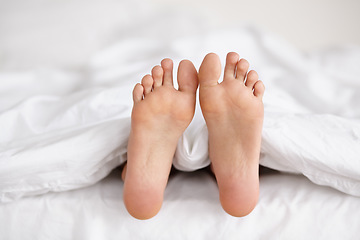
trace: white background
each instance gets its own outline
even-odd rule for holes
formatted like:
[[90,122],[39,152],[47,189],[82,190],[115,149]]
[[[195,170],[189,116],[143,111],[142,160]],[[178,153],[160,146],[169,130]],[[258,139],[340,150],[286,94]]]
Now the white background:
[[[248,23],[280,36],[300,50],[309,51],[337,46],[352,45],[360,45],[360,1],[352,0],[305,0],[301,1],[287,0],[227,0],[223,1],[215,0],[177,0],[173,1],[163,0],[136,0],[132,1],[110,0],[55,0],[51,1],[43,0],[0,0],[0,70],[7,70],[32,69],[36,67],[51,65],[58,67],[63,66],[75,68],[84,65],[93,54],[126,36],[128,32],[136,31],[133,26],[144,26],[153,27],[157,25],[165,31],[170,28],[182,28],[178,31],[185,34],[199,31],[192,27],[200,22],[209,29],[216,29],[243,25]],[[182,19],[176,16],[177,21],[183,21],[183,24],[170,24],[176,14],[183,15]],[[163,23],[158,21],[160,15]],[[199,19],[194,21],[194,15]],[[151,19],[157,19],[154,23]]]

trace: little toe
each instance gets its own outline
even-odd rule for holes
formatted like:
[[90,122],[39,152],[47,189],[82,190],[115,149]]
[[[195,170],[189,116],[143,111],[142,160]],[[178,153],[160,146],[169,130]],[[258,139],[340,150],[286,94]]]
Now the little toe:
[[151,91],[152,90],[153,82],[154,82],[152,76],[148,74],[149,75],[145,75],[142,80],[141,83],[144,88],[144,96],[148,95]]
[[252,70],[247,74],[247,78],[245,84],[245,85],[251,89],[253,89],[254,85],[258,80],[259,77],[258,76],[257,72],[253,70]]
[[241,58],[243,59],[240,59],[236,66],[236,79],[243,81],[245,81],[245,78],[248,71],[249,66],[249,62],[245,59]]
[[221,65],[220,60],[217,54],[213,53],[208,53],[205,57],[199,69],[198,79],[199,79],[200,86],[214,86],[218,84],[218,79],[220,78],[221,70]]
[[239,56],[238,54],[234,52],[231,52],[227,54],[225,67],[224,72],[224,80],[230,79],[234,79],[235,77],[235,72],[236,66],[238,62],[239,58]]
[[163,85],[173,85],[173,61],[171,59],[167,58],[161,61],[161,65],[163,69]]
[[155,66],[152,70],[152,76],[154,80],[154,85],[153,83],[154,89],[161,86],[163,83],[163,76],[164,72],[162,67],[160,66]]
[[258,80],[254,85],[254,94],[256,97],[260,97],[262,99],[264,94],[265,88],[265,87],[262,81],[260,80]]
[[133,91],[133,98],[134,104],[135,104],[141,101],[143,97],[144,91],[144,87],[139,83],[137,83],[134,88]]
[[198,75],[196,70],[194,66],[191,61],[187,60],[182,60],[184,61],[181,61],[178,68],[178,72],[177,79],[179,87],[179,91],[192,93],[196,94],[196,92],[198,85]]

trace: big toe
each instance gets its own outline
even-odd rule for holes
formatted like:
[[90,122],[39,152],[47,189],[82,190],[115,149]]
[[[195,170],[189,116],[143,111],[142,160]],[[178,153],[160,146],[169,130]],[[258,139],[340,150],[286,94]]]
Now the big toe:
[[219,57],[214,53],[210,53],[205,56],[205,57],[200,67],[198,76],[200,85],[203,86],[213,86],[218,84],[218,79],[220,78],[221,70],[221,65]]
[[180,91],[185,92],[196,93],[196,92],[198,85],[198,75],[196,70],[194,66],[191,61],[187,60],[184,60],[180,62],[178,69],[178,74],[177,78]]

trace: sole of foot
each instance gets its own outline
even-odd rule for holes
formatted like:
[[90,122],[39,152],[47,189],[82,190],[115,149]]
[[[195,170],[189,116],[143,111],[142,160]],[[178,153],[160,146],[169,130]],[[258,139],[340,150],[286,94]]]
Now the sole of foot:
[[197,71],[191,62],[187,60],[183,60],[179,65],[177,78],[179,88],[175,89],[173,85],[173,62],[169,59],[165,59],[161,62],[161,66],[155,66],[150,74],[143,77],[142,81],[135,86],[133,92],[133,98],[134,104],[131,119],[131,129],[128,144],[128,159],[123,171],[122,176],[124,180],[124,203],[129,213],[134,217],[138,219],[149,219],[156,215],[160,210],[172,163],[178,140],[192,120],[195,110],[196,92],[198,85]]
[[213,53],[206,55],[200,67],[198,76],[200,85],[199,90],[199,96],[202,112],[208,128],[209,136],[209,157],[211,161],[211,166],[216,178],[218,184],[220,201],[224,210],[232,216],[240,217],[248,215],[255,207],[258,201],[259,189],[259,160],[263,119],[264,113],[262,100],[265,89],[263,83],[259,79],[257,73],[253,70],[248,72],[249,64],[245,59],[240,59],[237,53],[231,52],[227,56],[223,80],[220,84],[218,81],[221,73],[221,65],[219,57]]

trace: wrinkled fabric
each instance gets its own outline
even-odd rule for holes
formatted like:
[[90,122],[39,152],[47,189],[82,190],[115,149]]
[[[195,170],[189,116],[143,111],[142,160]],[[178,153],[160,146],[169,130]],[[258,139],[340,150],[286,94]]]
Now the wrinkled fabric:
[[286,174],[269,174],[260,176],[260,194],[257,206],[247,217],[236,218],[229,215],[223,210],[219,201],[218,190],[216,182],[211,175],[205,171],[199,171],[195,174],[182,172],[172,175],[165,192],[164,202],[160,211],[154,218],[144,221],[140,221],[131,217],[126,210],[122,198],[123,183],[120,178],[121,172],[116,170],[106,178],[91,186],[77,190],[27,197],[14,202],[0,205],[0,233],[2,239],[12,240],[23,239],[86,239],[90,240],[107,239],[111,240],[124,239],[197,239],[201,240],[216,239],[289,239],[357,239],[360,233],[360,219],[357,211],[360,207],[359,198],[345,194],[330,188],[317,186],[302,176]]
[[[70,70],[47,68],[24,71],[0,71],[0,193],[1,201],[6,202],[30,195],[75,189],[93,184],[105,177],[112,169],[126,161],[126,150],[130,127],[130,118],[132,105],[131,92],[134,85],[164,57],[171,57],[177,63],[183,59],[191,59],[197,68],[207,52],[216,52],[224,63],[226,52],[235,51],[250,62],[250,68],[256,70],[267,89],[264,97],[265,113],[260,163],[265,166],[286,172],[301,173],[317,184],[329,186],[351,195],[360,196],[360,67],[360,48],[348,47],[320,51],[305,55],[275,36],[252,27],[245,27],[174,39],[165,45],[154,38],[141,39],[135,38],[124,39],[93,55],[83,70]],[[184,171],[191,171],[208,166],[207,129],[198,106],[192,123],[179,140],[174,159],[174,167]]]

